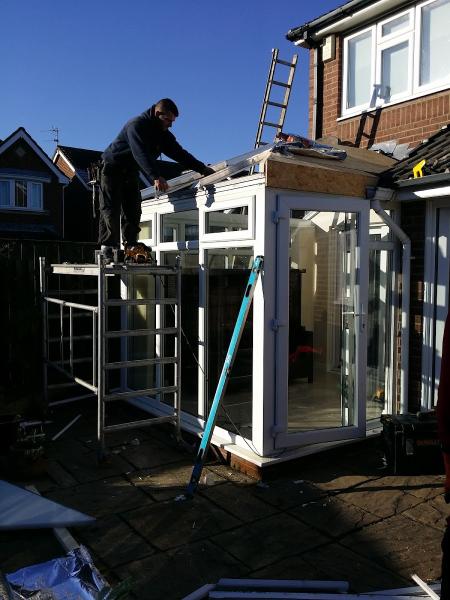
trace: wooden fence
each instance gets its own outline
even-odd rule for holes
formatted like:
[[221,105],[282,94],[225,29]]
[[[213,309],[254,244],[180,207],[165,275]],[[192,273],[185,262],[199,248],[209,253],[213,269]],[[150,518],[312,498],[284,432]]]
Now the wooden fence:
[[82,243],[56,241],[22,240],[0,239],[0,246],[0,374],[0,414],[10,411],[17,406],[40,406],[42,394],[42,319],[39,292],[39,256],[45,257],[48,263],[77,262],[93,262],[96,245],[92,243]]

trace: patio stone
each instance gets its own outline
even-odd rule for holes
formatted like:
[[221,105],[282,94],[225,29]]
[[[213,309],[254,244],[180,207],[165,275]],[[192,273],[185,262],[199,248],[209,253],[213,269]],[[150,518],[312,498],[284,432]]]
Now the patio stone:
[[440,546],[442,535],[438,530],[426,526],[403,515],[398,515],[369,526],[360,531],[351,534],[341,539],[341,544],[370,559],[376,560],[377,564],[406,578],[410,578],[412,573],[416,573],[424,580],[437,579],[440,575]]
[[432,499],[431,501],[422,503],[402,513],[407,517],[426,525],[437,528],[443,534],[446,524],[446,519],[450,514],[450,507],[445,503],[443,494]]
[[124,474],[132,470],[130,464],[118,455],[109,455],[102,461],[98,463],[96,451],[79,456],[74,459],[65,459],[59,460],[65,469],[71,473],[80,483],[92,482],[103,479]]
[[252,492],[260,499],[276,507],[280,510],[290,509],[303,504],[317,499],[325,494],[315,486],[301,479],[286,479],[282,479],[265,482],[261,482],[252,488]]
[[[133,472],[129,477],[133,484],[141,489],[152,497],[156,501],[161,501],[173,499],[185,492],[190,479],[193,468],[191,462],[181,461],[183,462],[172,463],[158,468],[148,469]],[[199,489],[225,483],[224,479],[215,473],[208,470],[204,469],[201,478]]]
[[312,527],[316,528],[324,533],[333,537],[340,537],[356,529],[360,529],[380,519],[373,514],[363,510],[355,506],[350,505],[334,497],[325,497],[305,504],[292,509],[289,513]]
[[178,501],[172,500],[158,503],[126,512],[123,515],[127,522],[150,543],[159,549],[165,550],[210,537],[222,531],[233,528],[239,525],[239,521],[203,498],[196,496],[191,500]]
[[135,469],[143,469],[155,467],[168,464],[179,461],[186,458],[186,453],[181,450],[175,448],[154,440],[150,440],[144,442],[138,446],[127,446],[119,455],[128,461]]
[[179,600],[200,587],[206,583],[215,583],[222,577],[229,577],[238,578],[247,576],[247,569],[235,559],[209,541],[204,541],[194,544],[187,544],[174,551],[156,554],[148,558],[130,563],[117,569],[116,574],[123,580],[131,577],[133,584],[132,590],[136,598],[145,599],[155,598],[156,599]]
[[204,470],[210,471],[234,483],[251,486],[255,486],[259,481],[239,471],[234,470],[226,464],[218,464],[216,465],[205,465]]
[[307,552],[312,548],[331,540],[288,514],[278,514],[240,527],[231,531],[213,537],[212,540],[241,561],[245,565],[253,569],[259,569],[275,561],[293,554],[298,554]]
[[223,485],[210,487],[206,489],[201,490],[201,495],[212,501],[241,521],[248,522],[267,517],[275,513],[276,509],[258,498],[245,486],[239,486],[228,482]]
[[50,492],[47,497],[57,502],[86,513],[91,516],[98,518],[111,514],[123,512],[127,510],[145,505],[149,505],[153,502],[146,494],[132,485],[127,480],[117,477],[79,485],[73,488],[69,488]]
[[411,585],[411,581],[381,567],[374,561],[366,558],[338,544],[338,542],[309,551],[301,556],[291,556],[260,570],[252,572],[251,577],[277,579],[300,579],[349,581],[351,591],[359,593],[376,590],[389,589]]
[[340,492],[338,496],[342,500],[373,514],[379,517],[387,518],[399,514],[421,502],[420,498],[404,490],[400,480],[387,478],[381,478],[362,484],[347,491]]
[[89,547],[96,557],[101,557],[101,561],[108,567],[114,567],[132,560],[138,560],[154,553],[154,549],[136,532],[119,517],[112,515],[112,516],[100,519],[90,527],[76,529],[75,534],[76,539]]

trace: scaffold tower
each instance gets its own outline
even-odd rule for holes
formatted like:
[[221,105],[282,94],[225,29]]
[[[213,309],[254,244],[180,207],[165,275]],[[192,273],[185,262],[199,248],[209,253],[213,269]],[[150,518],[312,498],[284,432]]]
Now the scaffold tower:
[[[48,407],[92,397],[97,400],[97,434],[99,458],[103,458],[106,452],[105,435],[112,432],[170,422],[175,426],[177,439],[180,439],[181,275],[179,262],[174,266],[157,266],[152,264],[106,263],[102,254],[97,251],[95,264],[78,264],[68,263],[47,265],[44,258],[40,258],[40,285],[43,320],[43,365],[44,397]],[[150,398],[154,398],[171,407],[170,414],[122,422],[110,422],[107,408],[113,402]],[[80,387],[87,391],[66,398],[65,390]]]

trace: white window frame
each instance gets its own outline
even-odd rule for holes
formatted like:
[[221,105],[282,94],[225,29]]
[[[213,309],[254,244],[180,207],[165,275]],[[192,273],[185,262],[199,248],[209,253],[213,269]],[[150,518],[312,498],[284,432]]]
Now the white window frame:
[[[44,212],[43,201],[43,186],[42,182],[24,177],[5,177],[0,177],[0,181],[9,183],[9,205],[0,205],[0,210],[15,211]],[[27,206],[16,206],[15,201],[16,182],[23,182],[27,184]],[[28,205],[29,200],[31,197],[31,190],[33,185],[38,185],[40,192],[40,207],[33,207]]]
[[[221,242],[239,240],[253,240],[255,236],[255,204],[256,198],[253,194],[251,197],[242,197],[213,203],[211,206],[204,206],[200,213],[200,230],[199,234],[201,242]],[[244,230],[213,233],[206,233],[206,215],[211,212],[223,211],[229,209],[240,208],[247,207],[248,211],[247,217],[248,219],[248,228]]]
[[[422,94],[438,91],[450,87],[450,71],[447,75],[447,77],[437,82],[433,82],[421,86],[419,83],[420,81],[420,37],[422,21],[422,10],[424,7],[439,1],[437,0],[427,0],[417,5],[416,10],[415,44],[414,61],[415,66],[414,71],[414,89],[420,90]],[[449,58],[445,57],[444,60]]]
[[[360,112],[369,106],[372,98],[371,95],[369,102],[364,104],[355,106],[350,108],[346,108],[348,99],[348,48],[349,42],[355,38],[360,36],[369,31],[371,32],[371,83],[374,79],[374,72],[376,52],[375,37],[375,26],[372,26],[359,31],[349,36],[344,39],[344,51],[343,72],[343,76],[342,115],[349,113],[353,114]],[[372,87],[372,93],[373,91],[373,84]]]
[[[401,11],[371,26],[360,30],[344,38],[343,51],[342,86],[342,95],[341,116],[337,120],[341,120],[358,115],[366,110],[372,110],[377,107],[388,106],[407,100],[411,100],[432,93],[436,93],[450,87],[450,73],[444,78],[439,81],[420,86],[420,52],[422,8],[438,1],[439,0],[426,0],[406,10]],[[372,94],[365,104],[347,108],[348,92],[348,45],[351,40],[367,32],[372,31],[372,58],[371,81]],[[393,95],[386,102],[382,89],[380,95],[381,79],[381,58],[383,50],[399,44],[407,40],[409,44],[408,53],[408,82],[407,91]],[[397,32],[382,37],[382,27],[392,21],[409,12],[409,25]]]

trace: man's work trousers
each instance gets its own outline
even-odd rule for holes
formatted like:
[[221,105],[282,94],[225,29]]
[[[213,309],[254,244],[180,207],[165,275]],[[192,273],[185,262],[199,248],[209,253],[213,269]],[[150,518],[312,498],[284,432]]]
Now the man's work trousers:
[[139,175],[137,171],[125,169],[116,165],[105,163],[102,168],[99,201],[100,214],[99,223],[99,244],[120,247],[120,224],[122,231],[122,238],[124,243],[132,243],[137,241],[140,230],[139,226],[141,214],[141,198],[139,186]]

